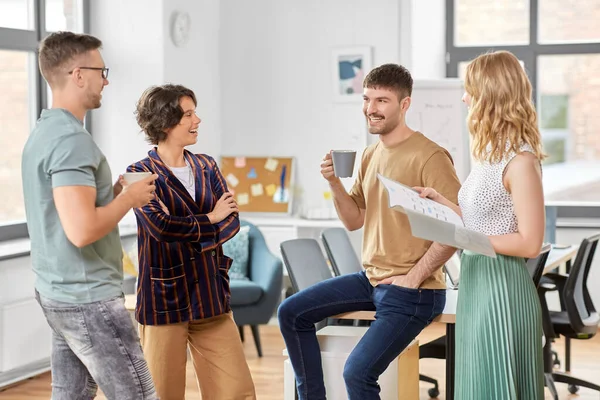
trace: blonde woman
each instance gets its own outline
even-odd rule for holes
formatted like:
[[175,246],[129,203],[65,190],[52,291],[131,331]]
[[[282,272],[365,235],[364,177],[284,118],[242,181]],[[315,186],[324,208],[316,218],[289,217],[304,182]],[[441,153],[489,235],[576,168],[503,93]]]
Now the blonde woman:
[[514,55],[504,50],[479,56],[467,66],[464,101],[469,107],[468,126],[473,139],[473,155],[478,162],[460,190],[458,207],[430,188],[418,188],[422,195],[449,206],[462,215],[466,227],[487,234],[498,256],[496,259],[464,251],[462,256],[460,296],[458,302],[456,328],[456,375],[455,398],[459,400],[487,399],[516,400],[535,400],[544,398],[541,311],[535,287],[527,271],[524,259],[538,256],[543,240],[545,219],[541,172],[542,149],[536,114],[532,100],[532,87],[525,72]]

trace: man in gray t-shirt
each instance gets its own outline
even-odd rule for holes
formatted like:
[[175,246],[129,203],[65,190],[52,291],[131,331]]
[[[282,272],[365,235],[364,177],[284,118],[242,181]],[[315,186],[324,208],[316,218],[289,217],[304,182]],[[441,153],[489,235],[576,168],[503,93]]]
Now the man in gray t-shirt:
[[[43,111],[24,149],[22,164],[23,183],[29,232],[32,244],[31,252],[33,268],[36,274],[36,289],[44,298],[71,303],[88,303],[118,296],[122,294],[122,261],[121,244],[117,226],[113,225],[107,234],[88,244],[82,243],[85,238],[69,238],[61,223],[52,190],[63,190],[70,187],[79,187],[89,191],[96,190],[94,202],[97,207],[107,207],[114,198],[111,172],[106,159],[80,121],[66,109],[54,108]],[[72,223],[85,223],[83,219]]]
[[139,338],[124,304],[122,289],[122,251],[117,224],[130,209],[145,206],[154,195],[154,175],[123,188],[119,182],[113,186],[111,172],[105,157],[83,126],[86,111],[100,107],[103,87],[108,85],[108,72],[100,53],[101,41],[94,37],[66,32],[57,32],[48,36],[42,44],[39,53],[40,69],[52,91],[52,108],[43,112],[25,146],[22,159],[22,177],[33,268],[36,275],[36,295],[52,331],[52,399],[57,400],[95,397],[98,385],[108,398],[131,399],[156,399],[155,389],[140,347]]

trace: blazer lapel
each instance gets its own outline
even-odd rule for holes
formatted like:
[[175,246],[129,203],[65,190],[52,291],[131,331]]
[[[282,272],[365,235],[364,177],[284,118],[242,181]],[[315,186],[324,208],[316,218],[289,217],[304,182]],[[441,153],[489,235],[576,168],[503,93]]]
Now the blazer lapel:
[[197,201],[194,200],[178,178],[174,175],[168,166],[162,161],[154,148],[148,152],[151,161],[155,167],[158,174],[162,176],[167,184],[169,190],[175,192],[186,205],[191,210],[193,214],[200,214],[201,210],[198,204],[202,191],[199,187],[198,176],[200,167],[190,160],[196,158],[189,152],[185,150],[184,156],[191,166],[195,182],[195,191]]
[[205,199],[206,195],[205,191],[206,179],[211,178],[204,175],[209,171],[204,161],[199,157],[195,155],[187,150],[184,150],[184,156],[188,162],[191,167],[195,182],[195,196],[196,200],[195,202],[201,211],[206,200]]

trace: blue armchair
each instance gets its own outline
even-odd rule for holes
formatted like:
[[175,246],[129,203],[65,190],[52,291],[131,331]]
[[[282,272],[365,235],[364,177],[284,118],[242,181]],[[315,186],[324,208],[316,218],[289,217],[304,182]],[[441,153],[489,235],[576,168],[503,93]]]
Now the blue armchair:
[[231,279],[230,283],[231,295],[231,305],[234,319],[240,331],[240,335],[244,340],[243,325],[250,325],[259,357],[262,357],[262,353],[258,325],[267,324],[274,313],[279,302],[282,288],[283,270],[282,261],[269,251],[263,236],[258,228],[249,222],[241,220],[241,226],[249,226],[249,242],[248,275],[249,280]]

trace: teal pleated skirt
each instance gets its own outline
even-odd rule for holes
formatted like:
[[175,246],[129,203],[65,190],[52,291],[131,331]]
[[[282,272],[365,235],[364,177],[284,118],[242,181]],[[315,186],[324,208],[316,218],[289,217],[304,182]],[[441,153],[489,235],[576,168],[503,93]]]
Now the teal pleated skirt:
[[538,295],[523,258],[511,257],[499,255],[496,259],[464,251],[461,260],[460,284],[457,308],[456,337],[455,400],[544,400],[544,384],[541,310]]

